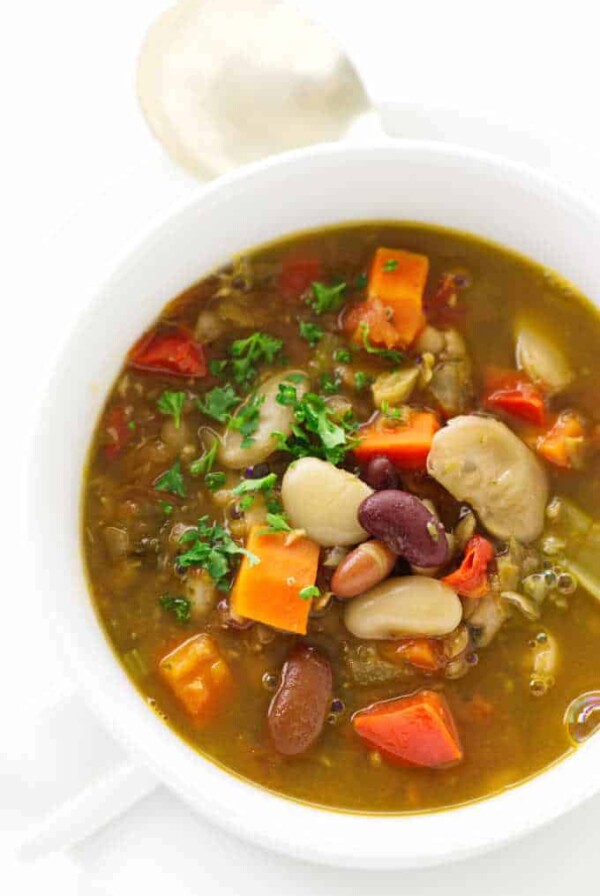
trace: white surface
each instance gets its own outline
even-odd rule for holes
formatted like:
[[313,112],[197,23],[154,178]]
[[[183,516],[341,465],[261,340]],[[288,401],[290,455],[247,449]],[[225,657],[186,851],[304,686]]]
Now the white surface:
[[[19,505],[18,441],[25,436],[33,405],[57,344],[84,299],[83,285],[148,217],[186,189],[186,181],[170,168],[148,136],[136,108],[132,90],[135,50],[146,24],[162,0],[107,0],[99,5],[57,0],[51,4],[20,4],[0,13],[6,130],[3,137],[2,210],[9,250],[3,264],[5,322],[2,364],[7,374],[19,370],[18,391],[4,390],[5,426],[17,435],[4,449],[4,527],[12,534]],[[534,887],[554,896],[568,888],[592,889],[597,881],[595,843],[600,822],[600,801],[595,801],[509,850],[448,869],[383,875],[344,874],[278,859],[236,842],[196,819],[173,797],[162,790],[66,858],[57,856],[31,869],[16,861],[10,850],[22,828],[51,802],[55,762],[47,757],[49,742],[35,737],[36,713],[69,687],[39,596],[26,590],[27,544],[15,539],[7,548],[3,595],[5,606],[0,672],[4,724],[0,749],[0,858],[4,882],[11,880],[10,894],[43,892],[120,894],[132,891],[183,893],[257,893],[269,889],[291,893],[338,894],[361,888],[373,893],[448,893],[522,896]],[[507,97],[510,110],[534,124],[550,115],[585,144],[600,144],[597,115],[596,26],[592,3],[538,4],[477,4],[479,9],[496,13],[482,28],[487,39],[477,38],[469,18],[475,3],[443,4],[452,10],[454,24],[446,41],[441,28],[423,35],[424,57],[408,78],[401,65],[411,56],[402,46],[407,29],[406,5],[372,0],[367,7],[378,45],[378,71],[396,64],[395,85],[434,94],[440,85],[456,97],[462,80],[475,104],[488,105],[490,95]],[[310,0],[324,15],[333,16],[357,48],[364,45],[364,5]],[[103,732],[91,723],[72,753],[69,769],[82,769]],[[34,773],[30,760],[46,756],[45,770]],[[157,171],[150,188],[143,174]],[[39,241],[53,234],[55,238],[44,247]]]

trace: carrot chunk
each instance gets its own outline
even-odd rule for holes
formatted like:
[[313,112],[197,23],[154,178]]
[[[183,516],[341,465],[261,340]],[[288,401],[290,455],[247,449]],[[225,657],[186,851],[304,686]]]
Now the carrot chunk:
[[365,463],[377,454],[387,457],[399,469],[425,469],[427,459],[435,433],[440,429],[440,423],[434,413],[409,409],[405,421],[389,420],[383,416],[378,417],[375,422],[362,429],[359,434],[360,441],[353,449],[359,463]]
[[556,420],[549,430],[538,438],[536,442],[536,450],[545,460],[562,469],[578,469],[582,466],[587,445],[586,429],[580,417],[572,411],[564,411]]
[[197,721],[204,721],[213,717],[231,695],[233,690],[233,677],[227,664],[222,657],[215,641],[209,634],[199,634],[181,643],[159,662],[159,670],[161,675],[171,688],[186,710]]
[[[361,344],[363,331],[360,324],[364,322],[369,323],[369,337],[374,344],[385,344],[387,348],[408,347],[426,324],[423,308],[423,295],[428,274],[429,262],[426,256],[401,250],[381,247],[376,250],[369,276],[367,295],[367,301],[353,311],[349,321],[356,326],[352,338],[354,342]],[[384,310],[388,326],[379,328],[372,320],[381,318],[380,307]]]
[[490,592],[490,584],[488,570],[489,565],[495,557],[495,551],[493,545],[486,539],[476,534],[467,543],[464,556],[460,567],[452,573],[446,576],[442,580],[456,591],[461,596],[471,598],[481,598]]
[[405,639],[379,644],[378,651],[385,660],[397,665],[409,664],[424,671],[434,672],[444,667],[446,660],[442,642],[436,639],[422,637],[424,638]]
[[483,405],[491,410],[500,410],[510,415],[538,425],[544,425],[546,418],[546,408],[543,395],[539,388],[529,381],[527,377],[517,371],[490,368],[486,373]]
[[437,692],[425,690],[417,693],[377,703],[354,714],[352,721],[355,732],[372,748],[391,761],[402,765],[435,768],[458,762],[463,758],[463,752],[451,712],[444,698]]
[[244,556],[231,595],[231,604],[234,612],[242,616],[282,630],[305,635],[311,602],[301,597],[299,592],[315,584],[319,557],[319,546],[308,538],[288,533],[265,534],[265,526],[256,525],[251,528],[245,547],[248,551],[259,559],[259,564],[253,564]]

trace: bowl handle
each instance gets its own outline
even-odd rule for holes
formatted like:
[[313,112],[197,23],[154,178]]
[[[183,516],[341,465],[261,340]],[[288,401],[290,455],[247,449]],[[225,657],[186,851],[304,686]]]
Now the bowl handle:
[[[34,747],[30,752],[31,762],[26,763],[24,771],[28,786],[45,790],[51,787],[70,791],[67,796],[58,797],[40,820],[27,831],[18,848],[19,857],[26,860],[35,860],[52,852],[69,848],[91,835],[154,790],[159,783],[152,773],[132,760],[109,735],[78,693],[72,693],[44,712],[37,723],[33,739],[52,745],[51,755]],[[45,763],[40,763],[39,755],[46,753]],[[72,775],[77,774],[80,779],[73,782]]]

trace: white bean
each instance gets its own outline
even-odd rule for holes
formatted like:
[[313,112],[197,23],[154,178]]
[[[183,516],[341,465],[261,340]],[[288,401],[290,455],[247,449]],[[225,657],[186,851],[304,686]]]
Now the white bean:
[[[290,434],[293,421],[293,412],[291,408],[280,404],[276,401],[280,384],[292,375],[305,377],[302,381],[293,384],[299,398],[308,391],[308,380],[302,371],[294,370],[287,370],[274,375],[261,384],[254,394],[265,399],[260,407],[258,427],[252,438],[251,444],[247,447],[242,447],[243,435],[237,430],[228,427],[225,431],[219,450],[219,459],[222,465],[234,469],[241,469],[264,461],[276,450],[277,438],[272,434],[279,431],[285,436]],[[247,405],[246,401],[237,412]]]
[[368,538],[368,534],[358,522],[358,509],[363,500],[372,494],[372,489],[356,476],[337,468],[332,464],[316,458],[308,457],[292,463],[288,468],[283,478],[281,492],[283,507],[292,525],[297,528],[304,529],[309,537],[321,545],[327,547],[337,545],[343,546],[356,544]]
[[462,618],[462,605],[454,590],[439,580],[422,576],[410,576],[389,579],[362,595],[350,601],[344,615],[344,622],[349,631],[357,637],[365,639],[391,639],[414,636],[435,637],[445,635],[457,628]]

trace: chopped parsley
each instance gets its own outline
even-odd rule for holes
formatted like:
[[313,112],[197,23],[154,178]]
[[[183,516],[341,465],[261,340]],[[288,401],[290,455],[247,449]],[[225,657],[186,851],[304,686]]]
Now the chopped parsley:
[[182,596],[166,594],[159,598],[159,603],[164,610],[173,614],[177,622],[181,624],[186,624],[190,621],[191,615],[191,600]]
[[228,363],[226,359],[222,360],[214,359],[209,360],[209,370],[212,376],[218,376],[222,375],[226,368]]
[[266,517],[267,527],[263,530],[261,534],[273,534],[283,532],[289,533],[293,531],[292,527],[288,523],[284,513],[278,512],[280,513],[267,513]]
[[257,377],[257,365],[264,362],[272,363],[283,348],[283,341],[265,333],[255,332],[247,338],[234,341],[229,348],[229,354],[231,358],[231,366],[234,379],[243,389],[247,389]]
[[173,513],[174,507],[173,505],[161,499],[159,501],[159,505],[164,514],[169,515]]
[[299,328],[301,336],[309,343],[310,347],[315,347],[324,335],[324,331],[322,327],[317,324],[303,321],[299,321]]
[[357,391],[361,391],[367,386],[374,382],[374,378],[370,375],[360,370],[355,373],[354,378],[354,384]]
[[312,600],[312,599],[320,596],[320,591],[318,587],[314,585],[304,587],[304,588],[299,591],[299,597],[303,600]]
[[253,437],[258,428],[260,420],[260,409],[265,400],[265,396],[255,394],[249,398],[246,402],[239,410],[235,416],[229,419],[229,427],[240,432],[243,437],[241,444],[241,448],[249,448],[255,439]]
[[272,491],[277,479],[276,473],[271,473],[259,479],[243,479],[233,490],[233,494],[240,496],[261,492],[267,493]]
[[350,349],[340,348],[335,351],[333,355],[334,360],[339,363],[350,363],[352,360],[352,355]]
[[386,418],[400,422],[406,422],[407,415],[407,411],[405,407],[390,407],[388,402],[384,400],[381,405],[381,414]]
[[188,549],[177,557],[176,562],[179,567],[187,568],[192,567],[204,569],[214,581],[220,590],[228,590],[230,586],[230,575],[239,556],[246,556],[250,564],[254,565],[261,561],[256,556],[238,545],[224,528],[215,522],[209,522],[208,516],[203,516],[198,521],[197,527],[186,531],[180,538],[180,543],[189,545]]
[[334,464],[339,464],[354,444],[351,434],[357,430],[357,424],[351,412],[346,413],[339,423],[333,421],[324,399],[315,393],[308,393],[299,399],[295,388],[285,383],[281,383],[277,399],[278,403],[292,408],[294,415],[294,421],[291,434],[287,437],[282,433],[272,433],[278,440],[277,449],[290,453],[295,458],[310,456],[320,457]]
[[364,273],[362,273],[357,276],[356,281],[356,288],[361,289],[366,288],[368,281],[368,276]]
[[322,373],[320,379],[320,388],[327,396],[333,395],[338,393],[341,382],[340,378],[337,376],[332,376],[327,373]]
[[205,484],[208,489],[213,492],[223,487],[226,482],[226,473],[219,471],[215,472],[210,472],[205,475]]
[[397,259],[390,258],[385,261],[382,266],[382,270],[385,272],[391,272],[397,269],[399,263]]
[[229,384],[223,387],[215,387],[204,395],[203,399],[197,398],[196,403],[198,407],[204,414],[221,423],[227,423],[230,417],[230,412],[232,408],[239,404],[240,399],[231,385]]
[[346,282],[340,282],[331,286],[316,281],[311,284],[312,290],[312,294],[307,301],[317,315],[319,314],[338,311],[344,303],[344,293],[346,286]]
[[154,488],[160,491],[165,491],[182,497],[186,497],[186,491],[182,473],[180,461],[178,459],[170,469],[157,478],[154,484]]
[[180,429],[183,408],[186,398],[185,392],[181,391],[171,391],[165,390],[158,400],[157,405],[160,411],[164,414],[173,416],[176,429]]
[[127,425],[127,428],[131,431],[135,431],[136,429],[136,422],[132,420],[130,420]]
[[370,330],[369,324],[363,321],[360,326],[362,346],[368,354],[376,355],[395,364],[399,364],[403,358],[403,354],[396,350],[378,348],[372,345],[369,334]]
[[218,447],[218,441],[215,439],[210,448],[206,451],[197,459],[191,462],[189,469],[192,475],[196,476],[202,474],[210,473],[214,464]]

